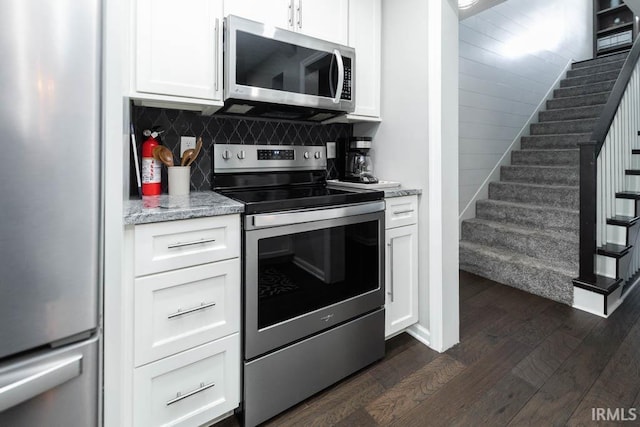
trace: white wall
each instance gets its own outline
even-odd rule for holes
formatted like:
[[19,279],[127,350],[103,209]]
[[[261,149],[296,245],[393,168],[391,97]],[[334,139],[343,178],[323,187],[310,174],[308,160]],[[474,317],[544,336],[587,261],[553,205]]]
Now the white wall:
[[411,328],[411,333],[436,350],[443,351],[458,342],[458,275],[457,184],[458,155],[457,148],[457,3],[452,0],[425,1],[421,0],[382,0],[382,77],[381,108],[382,124],[359,124],[354,126],[354,135],[370,135],[374,137],[372,155],[376,175],[382,179],[400,181],[403,186],[422,189],[423,193],[419,200],[419,324]]
[[[510,0],[459,22],[459,213],[463,212],[499,160],[511,144],[563,69],[570,60],[584,60],[592,57],[592,5],[590,1],[580,0]],[[469,206],[470,211],[475,214],[475,206]]]

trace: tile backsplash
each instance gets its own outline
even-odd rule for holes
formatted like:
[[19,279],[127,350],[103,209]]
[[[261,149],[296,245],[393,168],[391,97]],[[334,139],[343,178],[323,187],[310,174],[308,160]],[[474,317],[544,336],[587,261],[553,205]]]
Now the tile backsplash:
[[[176,160],[180,156],[180,136],[201,136],[203,140],[202,150],[197,160],[191,166],[191,189],[197,191],[211,190],[212,168],[212,144],[257,144],[280,145],[323,145],[328,141],[336,141],[351,137],[353,128],[351,124],[335,124],[325,125],[310,123],[267,121],[262,119],[236,118],[225,116],[204,116],[197,112],[178,110],[132,106],[131,119],[135,130],[139,153],[140,147],[145,138],[142,134],[144,129],[164,130],[159,139],[161,143],[171,149]],[[337,163],[342,158],[328,160],[328,174],[330,178],[336,178],[338,174]],[[167,192],[166,168],[163,167],[163,192]],[[137,190],[132,182],[132,195],[137,195]]]

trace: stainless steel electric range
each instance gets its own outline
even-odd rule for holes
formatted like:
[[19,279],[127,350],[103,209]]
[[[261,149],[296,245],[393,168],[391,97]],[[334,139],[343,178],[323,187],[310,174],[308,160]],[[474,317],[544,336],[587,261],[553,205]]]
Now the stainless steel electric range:
[[384,356],[384,201],[382,191],[351,191],[326,188],[326,152],[324,147],[309,146],[237,145],[215,145],[213,189],[246,205],[243,220],[243,330],[244,336],[243,415],[245,425],[253,426],[262,422]]

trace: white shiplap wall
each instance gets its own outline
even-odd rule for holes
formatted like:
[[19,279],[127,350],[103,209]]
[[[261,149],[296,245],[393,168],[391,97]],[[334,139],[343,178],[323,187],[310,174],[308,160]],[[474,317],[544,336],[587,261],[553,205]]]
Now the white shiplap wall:
[[569,61],[589,59],[592,55],[592,2],[587,0],[510,0],[461,21],[459,25],[459,213],[475,215],[474,197],[480,191],[479,198],[486,198],[481,186],[527,122]]

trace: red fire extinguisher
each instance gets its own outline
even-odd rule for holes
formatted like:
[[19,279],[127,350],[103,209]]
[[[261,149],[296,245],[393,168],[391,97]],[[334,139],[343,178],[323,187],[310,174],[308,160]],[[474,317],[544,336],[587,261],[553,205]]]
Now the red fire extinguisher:
[[142,194],[146,196],[151,195],[157,195],[161,194],[161,162],[153,158],[153,149],[159,145],[158,141],[156,139],[159,133],[145,130],[143,134],[148,137],[142,145],[142,165],[141,169],[142,173]]

